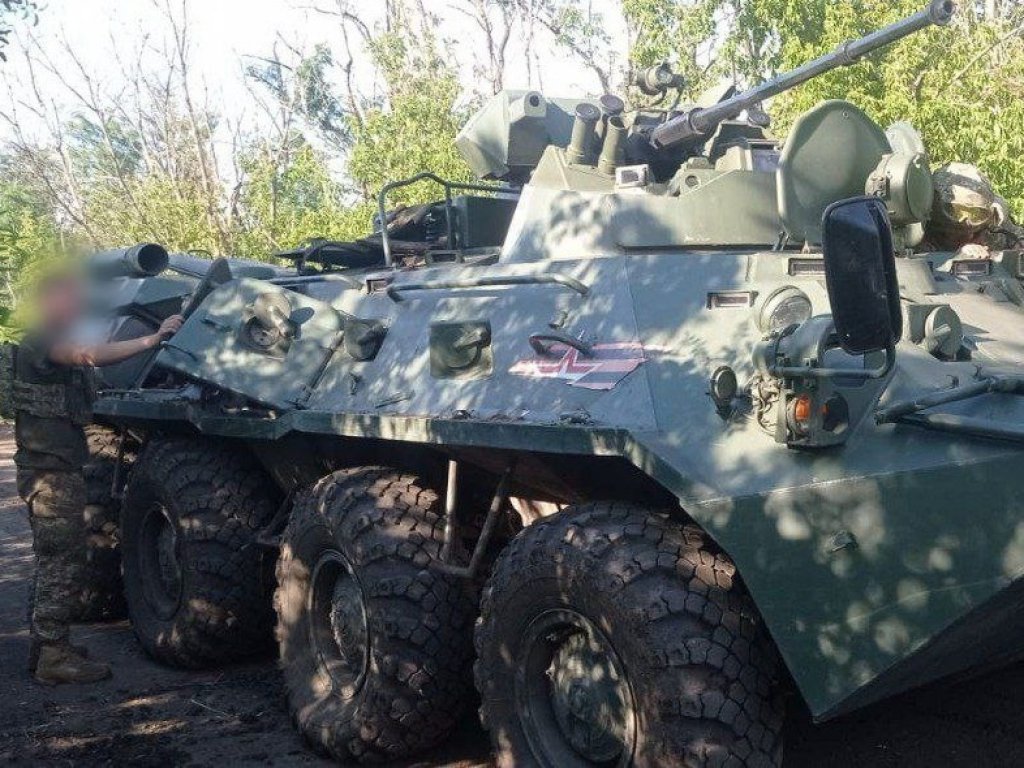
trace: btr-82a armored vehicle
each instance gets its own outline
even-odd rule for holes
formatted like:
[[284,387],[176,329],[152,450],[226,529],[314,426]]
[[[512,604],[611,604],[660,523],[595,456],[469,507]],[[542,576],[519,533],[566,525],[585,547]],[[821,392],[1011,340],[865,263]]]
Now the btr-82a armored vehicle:
[[[904,123],[884,130],[852,103],[828,101],[799,118],[783,145],[768,135],[761,101],[921,28],[949,21],[953,3],[936,0],[926,10],[757,88],[686,110],[626,112],[618,98],[551,100],[535,92],[499,94],[460,133],[458,147],[479,176],[500,185],[444,185],[445,202],[388,215],[383,190],[378,233],[359,243],[316,242],[292,255],[295,269],[168,256],[156,245],[99,256],[116,336],[137,334],[185,304],[186,324],[154,359],[111,369],[95,413],[135,455],[129,471],[115,467],[127,603],[140,641],[155,658],[185,666],[212,665],[265,647],[273,623],[293,719],[311,744],[339,759],[378,760],[414,754],[443,741],[478,693],[500,766],[778,766],[785,691],[794,691],[817,719],[831,718],[938,678],[1019,655],[1023,633],[1024,513],[1015,478],[1023,469],[1024,297],[1006,253],[983,258],[917,252],[934,194],[927,156],[917,134]],[[647,88],[671,80],[652,72]]]

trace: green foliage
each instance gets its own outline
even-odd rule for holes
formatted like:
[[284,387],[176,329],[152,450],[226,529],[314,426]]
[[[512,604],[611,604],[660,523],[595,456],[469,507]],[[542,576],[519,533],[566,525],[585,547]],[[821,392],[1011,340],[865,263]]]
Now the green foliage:
[[0,0],[0,62],[6,61],[6,54],[4,50],[9,40],[12,29],[11,23],[16,19],[35,21],[39,8],[37,0]]
[[[839,70],[810,82],[777,100],[772,109],[783,131],[797,115],[825,98],[845,98],[859,105],[883,126],[899,120],[909,120],[924,136],[934,165],[956,160],[979,165],[1019,214],[1024,211],[1024,96],[1024,55],[1019,18],[986,19],[965,11],[952,27],[931,29],[911,37],[853,67]],[[920,0],[850,0],[838,3],[827,0],[767,0],[757,3],[760,24],[772,24],[779,43],[773,65],[785,70],[834,48],[840,42],[920,10]]]
[[[468,115],[457,74],[440,50],[429,18],[398,0],[386,31],[372,31],[366,41],[384,92],[368,101],[341,91],[333,51],[322,44],[297,61],[286,63],[275,58],[254,60],[245,72],[279,106],[278,123],[253,134],[237,133],[232,148],[237,181],[233,188],[223,182],[215,132],[229,115],[195,110],[186,93],[152,91],[152,100],[129,104],[84,101],[48,142],[15,144],[0,159],[0,293],[0,341],[18,334],[20,298],[38,275],[73,241],[95,249],[152,240],[178,251],[194,250],[266,260],[311,238],[353,239],[367,235],[376,207],[376,194],[385,183],[429,170],[451,179],[468,180],[471,173],[453,149],[454,136]],[[0,48],[4,40],[5,21],[35,8],[24,0],[0,0]],[[420,184],[395,196],[391,203],[415,203],[439,197],[440,189]],[[338,158],[345,159],[345,174],[338,174]]]
[[[371,109],[354,132],[355,139],[349,157],[348,172],[372,200],[384,184],[429,170],[444,178],[467,182],[472,174],[454,148],[454,138],[467,116],[456,105],[460,89],[453,75],[447,74],[435,78],[415,78],[393,95],[387,108]],[[398,190],[392,199],[396,202],[412,203],[438,197],[439,189],[424,185]]]
[[634,42],[630,51],[630,62],[635,69],[640,70],[656,65],[664,61],[670,61],[675,72],[685,78],[687,84],[683,96],[693,98],[711,82],[715,74],[709,63],[712,59],[712,49],[715,43],[716,19],[720,2],[716,0],[701,0],[685,3],[674,0],[622,0],[623,12]]
[[297,138],[298,145],[292,153],[290,163],[284,169],[264,150],[258,150],[244,161],[248,179],[239,206],[243,218],[236,244],[236,253],[252,258],[267,258],[269,254],[293,247],[310,238],[351,239],[365,235],[369,227],[370,211],[366,205],[346,206],[339,185],[331,177],[322,158],[308,144]]
[[[472,177],[452,142],[472,110],[447,51],[452,43],[436,38],[434,21],[415,0],[389,0],[387,23],[357,27],[372,60],[374,89],[369,96],[351,88],[352,66],[321,45],[287,65],[272,57],[248,65],[247,74],[276,104],[266,113],[279,122],[254,133],[235,133],[228,157],[217,131],[233,117],[216,112],[196,114],[171,89],[155,104],[113,105],[107,111],[84,106],[59,128],[59,141],[16,148],[0,169],[0,340],[16,331],[18,296],[61,247],[79,240],[97,248],[153,239],[175,250],[199,250],[265,260],[310,238],[354,239],[369,232],[378,193],[384,184],[428,170],[456,181]],[[778,134],[783,136],[796,116],[825,98],[849,98],[883,124],[909,119],[923,133],[935,165],[953,160],[977,163],[1020,214],[1024,214],[1024,2],[1004,1],[962,5],[966,10],[952,28],[928,30],[858,64],[805,84],[770,104]],[[919,10],[924,0],[619,0],[630,43],[628,66],[632,72],[669,60],[688,82],[681,96],[689,100],[724,76],[745,85],[808,61],[848,39]],[[619,73],[613,72],[608,10],[598,14],[587,0],[500,0],[531,12],[553,41],[611,88]],[[0,0],[0,49],[10,20],[35,11],[28,0]],[[413,204],[437,198],[441,191],[427,183],[398,191],[389,202]],[[229,184],[217,172],[229,164],[238,170]]]
[[291,70],[277,59],[262,59],[246,66],[246,76],[266,88],[279,103],[294,107],[300,117],[328,143],[337,151],[347,147],[351,140],[344,109],[330,79],[330,73],[335,64],[333,54],[327,45],[319,44]]
[[[310,133],[293,130],[284,144],[272,152],[265,147],[249,152],[243,164],[247,179],[239,205],[242,233],[237,239],[238,247],[257,259],[260,250],[289,248],[311,237],[350,239],[367,235],[376,207],[377,194],[385,184],[428,170],[451,180],[470,180],[471,173],[454,148],[454,138],[470,112],[460,101],[462,94],[457,72],[440,50],[441,46],[433,34],[431,17],[412,12],[411,6],[396,0],[388,28],[369,37],[366,41],[372,62],[385,91],[373,100],[360,100],[350,93],[348,103],[337,95],[329,74],[335,58],[323,45],[292,68],[273,60],[249,69],[249,74],[287,108],[295,103]],[[422,184],[400,190],[389,200],[389,204],[411,204],[437,199],[441,191],[434,185]],[[345,160],[345,179],[335,181],[328,169],[328,158],[313,148],[314,144],[340,150]]]
[[[410,44],[413,30],[402,24],[392,31],[377,37],[372,47],[374,60],[389,85],[387,103],[371,107],[353,129],[354,141],[348,157],[348,174],[362,188],[366,200],[373,201],[384,184],[428,170],[444,178],[456,181],[468,181],[472,177],[468,167],[455,150],[454,139],[470,113],[459,105],[461,90],[457,74],[437,50],[435,40],[428,36],[419,38],[415,46]],[[435,186],[423,184],[396,191],[391,201],[398,203],[416,203],[437,198],[439,191]]]
[[607,50],[611,47],[611,37],[607,29],[604,17],[594,11],[592,4],[570,0],[548,0],[547,12],[550,14],[548,26],[554,35],[556,44],[570,51],[576,52],[586,58],[598,57],[598,51]]
[[[952,160],[978,164],[1019,215],[1024,213],[1024,90],[1024,5],[1016,0],[983,3],[960,3],[960,12],[952,27],[929,29],[875,54],[855,66],[830,73],[777,98],[771,106],[776,133],[783,136],[797,116],[824,99],[843,98],[858,104],[883,126],[908,119],[923,135],[935,166]],[[689,79],[688,98],[724,75],[746,86],[831,51],[842,42],[920,11],[923,0],[621,0],[633,43],[629,58],[636,68],[668,60]]]
[[70,154],[77,170],[85,178],[94,179],[115,178],[119,175],[130,175],[138,173],[142,166],[142,149],[137,130],[121,121],[110,119],[102,125],[80,114],[73,117],[67,126],[67,133],[71,145]]
[[158,174],[148,174],[128,180],[125,187],[112,183],[91,184],[84,192],[84,214],[95,236],[102,244],[111,246],[150,241],[164,243],[174,250],[200,250],[215,253],[219,251],[218,233],[211,224],[201,195],[193,188],[183,188],[169,179]]
[[37,195],[16,183],[0,182],[0,342],[12,340],[20,334],[22,297],[41,272],[60,250],[60,234],[51,211],[41,204]]

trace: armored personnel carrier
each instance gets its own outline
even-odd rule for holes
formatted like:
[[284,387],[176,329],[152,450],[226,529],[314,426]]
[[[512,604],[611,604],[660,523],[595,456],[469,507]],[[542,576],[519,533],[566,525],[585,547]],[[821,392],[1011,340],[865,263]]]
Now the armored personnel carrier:
[[[220,663],[265,648],[273,625],[293,718],[311,745],[343,761],[411,756],[444,740],[478,692],[500,766],[781,765],[784,698],[791,691],[821,721],[939,678],[1020,655],[1024,526],[1015,477],[1024,470],[1023,293],[1001,253],[982,259],[916,251],[933,202],[929,162],[918,134],[905,123],[882,129],[853,103],[828,101],[799,118],[783,144],[770,136],[762,101],[953,14],[953,3],[938,0],[919,13],[754,89],[681,110],[627,112],[619,98],[551,100],[536,92],[500,93],[460,133],[458,147],[485,184],[444,186],[444,202],[389,216],[383,190],[377,233],[358,244],[316,242],[292,254],[295,269],[173,256],[150,244],[99,257],[116,334],[137,334],[185,304],[186,324],[153,360],[109,371],[96,415],[136,457],[111,483],[121,505],[120,539],[128,607],[139,639],[155,658],[187,667]],[[653,71],[646,87],[672,80]]]

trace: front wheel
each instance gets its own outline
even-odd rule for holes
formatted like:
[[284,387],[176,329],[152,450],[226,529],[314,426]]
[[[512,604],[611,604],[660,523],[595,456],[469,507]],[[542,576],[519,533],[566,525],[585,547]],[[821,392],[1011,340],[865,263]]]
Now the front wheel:
[[570,509],[524,530],[500,557],[483,597],[476,636],[477,653],[476,680],[482,699],[481,712],[501,768],[528,765],[556,768],[580,766],[694,767],[699,766],[776,767],[781,764],[782,709],[777,682],[778,657],[730,561],[712,548],[698,528],[680,526],[663,515],[625,504],[593,504]]

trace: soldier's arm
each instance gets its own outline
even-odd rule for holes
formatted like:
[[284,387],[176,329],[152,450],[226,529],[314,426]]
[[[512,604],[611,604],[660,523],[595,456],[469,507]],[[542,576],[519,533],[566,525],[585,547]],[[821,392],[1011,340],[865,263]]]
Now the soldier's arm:
[[68,366],[91,366],[98,367],[117,363],[154,348],[178,331],[183,323],[183,317],[176,315],[165,320],[156,333],[134,339],[94,345],[80,345],[65,343],[55,344],[50,350],[49,359],[56,364]]

